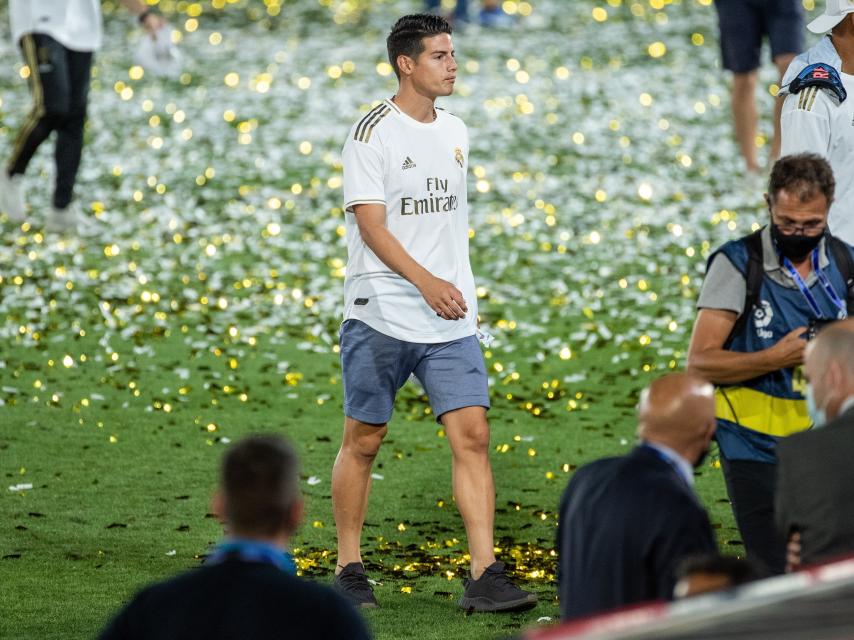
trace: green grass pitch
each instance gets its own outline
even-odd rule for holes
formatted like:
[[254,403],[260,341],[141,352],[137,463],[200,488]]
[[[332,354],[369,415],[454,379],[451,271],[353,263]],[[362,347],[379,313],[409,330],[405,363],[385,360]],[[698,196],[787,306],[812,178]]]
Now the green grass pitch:
[[[287,434],[300,452],[308,518],[292,542],[301,570],[309,578],[328,581],[336,560],[329,477],[340,439],[342,394],[337,348],[344,265],[340,151],[347,129],[373,102],[393,94],[396,84],[384,57],[384,37],[395,16],[420,9],[420,2],[206,0],[196,3],[161,0],[160,5],[181,37],[186,66],[179,80],[157,80],[133,67],[134,31],[125,13],[105,2],[106,41],[93,73],[87,144],[76,193],[96,227],[91,238],[62,237],[42,231],[53,173],[48,144],[34,160],[26,182],[34,222],[20,229],[3,222],[0,257],[0,638],[10,639],[91,637],[141,585],[196,565],[221,532],[209,513],[217,463],[228,442],[255,430]],[[441,103],[467,122],[471,136],[470,179],[471,249],[483,325],[497,337],[485,355],[491,382],[492,459],[497,488],[496,546],[516,578],[541,596],[536,610],[505,616],[467,615],[454,607],[467,566],[465,536],[451,496],[449,447],[417,387],[405,386],[378,461],[364,537],[365,558],[383,608],[365,615],[377,638],[493,638],[556,619],[554,539],[558,498],[573,470],[594,458],[626,452],[634,440],[634,407],[640,389],[656,376],[683,367],[696,298],[709,249],[763,221],[762,184],[745,182],[731,133],[727,79],[718,65],[716,16],[709,0],[528,1],[503,3],[517,16],[517,27],[502,32],[471,28],[454,36],[460,68],[456,94]],[[0,44],[0,150],[7,155],[30,104],[20,57],[7,40]],[[741,551],[719,470],[712,458],[696,483],[727,554]],[[761,145],[768,145],[773,71],[765,69],[758,98],[763,115]]]

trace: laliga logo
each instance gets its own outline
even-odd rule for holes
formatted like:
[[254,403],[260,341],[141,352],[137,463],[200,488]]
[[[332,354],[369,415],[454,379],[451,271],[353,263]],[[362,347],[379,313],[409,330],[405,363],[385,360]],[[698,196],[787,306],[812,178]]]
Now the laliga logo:
[[760,306],[754,310],[753,315],[757,334],[760,338],[769,339],[773,337],[773,332],[765,329],[771,322],[773,318],[773,311],[769,302],[762,300]]

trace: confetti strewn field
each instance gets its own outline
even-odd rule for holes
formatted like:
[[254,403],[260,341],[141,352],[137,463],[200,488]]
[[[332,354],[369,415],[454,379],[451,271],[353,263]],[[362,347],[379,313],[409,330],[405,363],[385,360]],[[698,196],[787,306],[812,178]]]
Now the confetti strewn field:
[[[271,430],[291,436],[301,452],[308,519],[293,543],[303,575],[327,581],[335,563],[329,475],[340,437],[342,393],[336,348],[344,263],[340,149],[350,124],[397,85],[384,56],[384,35],[395,16],[421,8],[415,1],[162,0],[159,4],[180,34],[186,69],[179,80],[158,80],[133,65],[137,32],[126,14],[105,1],[107,39],[93,75],[87,147],[78,187],[80,201],[95,223],[90,238],[43,233],[52,177],[50,146],[39,153],[26,180],[34,222],[19,229],[3,221],[0,266],[0,638],[89,638],[138,586],[195,565],[220,533],[207,507],[216,464],[227,443],[250,431]],[[709,248],[745,232],[764,217],[760,184],[744,181],[730,132],[727,78],[719,71],[715,13],[710,0],[505,1],[518,24],[507,32],[471,28],[456,36],[461,81],[444,106],[465,119],[471,133],[472,248],[482,322],[498,339],[486,353],[493,398],[493,462],[498,489],[497,548],[518,578],[541,595],[537,609],[517,616],[467,616],[454,608],[466,566],[464,535],[451,497],[448,446],[419,389],[407,385],[399,399],[391,431],[377,463],[364,554],[383,607],[367,616],[378,639],[498,637],[557,616],[553,551],[557,500],[573,469],[595,457],[626,451],[633,441],[633,409],[639,389],[655,376],[683,366],[696,297]],[[7,37],[0,47],[0,149],[5,157],[29,106],[23,65]],[[727,553],[741,550],[715,462],[702,470],[698,485]],[[762,75],[761,109],[770,113],[773,72]]]

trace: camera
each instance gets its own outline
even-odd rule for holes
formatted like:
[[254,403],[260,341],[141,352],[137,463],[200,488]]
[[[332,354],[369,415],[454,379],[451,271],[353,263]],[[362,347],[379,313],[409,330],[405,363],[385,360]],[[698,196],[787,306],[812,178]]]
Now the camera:
[[809,341],[815,338],[821,330],[822,331],[826,327],[834,322],[834,320],[824,319],[811,319],[809,322],[806,334],[806,340]]

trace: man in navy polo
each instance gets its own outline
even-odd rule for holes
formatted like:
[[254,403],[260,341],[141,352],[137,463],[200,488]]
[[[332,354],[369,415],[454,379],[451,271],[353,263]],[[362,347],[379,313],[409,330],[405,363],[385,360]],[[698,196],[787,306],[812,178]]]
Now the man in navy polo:
[[215,548],[202,567],[141,590],[100,636],[102,640],[135,639],[170,640],[251,638],[261,640],[278,638],[362,640],[370,638],[363,622],[351,604],[331,589],[296,577],[295,563],[287,551],[290,537],[302,519],[303,503],[300,496],[297,458],[291,447],[280,436],[251,436],[232,446],[223,460],[219,491],[215,499],[215,510],[224,520],[228,537]]

